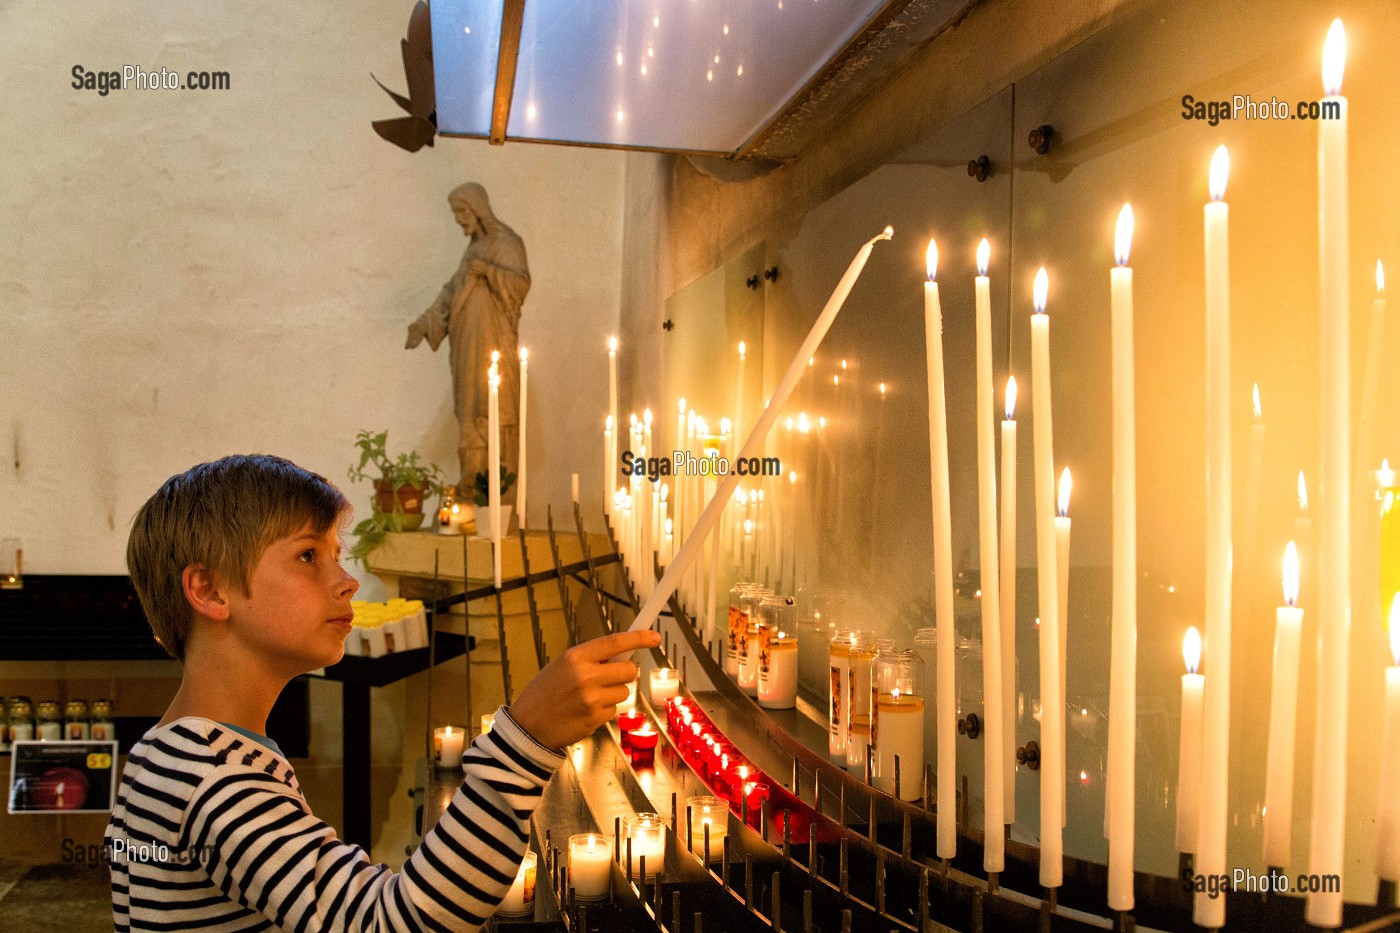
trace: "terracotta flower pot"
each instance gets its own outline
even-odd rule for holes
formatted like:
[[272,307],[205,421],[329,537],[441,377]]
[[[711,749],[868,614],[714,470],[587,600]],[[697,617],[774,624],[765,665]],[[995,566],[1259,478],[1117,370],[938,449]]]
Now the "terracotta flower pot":
[[[395,491],[388,482],[380,480],[375,482],[375,510],[390,517],[390,523],[393,530],[404,531],[417,529],[422,525],[424,518],[423,508],[426,490],[410,485],[400,485]],[[398,510],[395,509],[395,495],[397,495]]]

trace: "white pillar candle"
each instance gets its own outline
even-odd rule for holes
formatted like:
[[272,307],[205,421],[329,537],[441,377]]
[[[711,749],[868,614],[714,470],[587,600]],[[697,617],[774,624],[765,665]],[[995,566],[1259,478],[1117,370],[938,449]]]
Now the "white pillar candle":
[[1263,827],[1263,856],[1265,865],[1284,869],[1291,863],[1292,805],[1295,756],[1297,699],[1303,610],[1297,607],[1299,576],[1298,556],[1295,542],[1287,543],[1283,565],[1284,605],[1276,609],[1276,632],[1273,659]]
[[1017,428],[1014,416],[1016,385],[1014,377],[1008,377],[1005,399],[1005,419],[1002,423],[1001,450],[1000,600],[1002,679],[1003,698],[1002,705],[1004,724],[1003,741],[1006,749],[1003,759],[1004,822],[1009,825],[1015,822],[1016,682],[1016,508]]
[[1059,594],[1054,516],[1053,435],[1049,343],[1049,319],[1045,311],[1049,278],[1042,267],[1036,274],[1034,286],[1034,313],[1031,318],[1034,484],[1037,543],[1041,705],[1041,781],[1040,839],[1041,843],[1040,883],[1045,887],[1058,887],[1062,883],[1065,774],[1064,761],[1064,698],[1060,691]]
[[956,856],[957,840],[955,815],[956,773],[955,618],[951,542],[951,516],[947,420],[942,339],[942,313],[936,277],[938,253],[935,241],[930,240],[926,256],[927,280],[924,286],[924,298],[932,499],[936,648],[936,855],[946,860]]
[[1176,849],[1184,854],[1196,852],[1200,824],[1199,815],[1200,806],[1203,728],[1203,708],[1205,677],[1198,672],[1201,656],[1201,642],[1199,633],[1194,626],[1189,628],[1183,642],[1183,655],[1187,671],[1182,678],[1181,707],[1177,793]]
[[[1210,202],[1205,205],[1206,359],[1206,496],[1207,522],[1205,608],[1205,645],[1211,661],[1211,674],[1206,686],[1200,813],[1195,869],[1206,877],[1225,875],[1228,808],[1231,622],[1231,477],[1228,210],[1224,197],[1229,165],[1227,149],[1220,145],[1212,159],[1210,171]],[[1216,929],[1225,923],[1225,898],[1197,892],[1193,915],[1197,925]]]
[[678,672],[674,669],[666,667],[654,669],[649,673],[649,695],[652,705],[659,709],[663,709],[667,700],[678,695],[680,681]]
[[461,729],[455,729],[451,725],[435,728],[433,732],[435,763],[438,768],[447,769],[454,769],[460,767],[462,758],[465,738],[465,732]]
[[526,529],[527,509],[527,390],[528,350],[522,346],[519,350],[520,371],[518,434],[517,524],[520,529]]
[[[811,329],[739,451],[738,458],[743,459],[753,456],[768,434],[779,413],[790,397],[804,369],[803,361],[810,357],[826,334],[859,276],[876,242],[891,238],[894,231],[888,226],[881,234],[864,244],[854,258]],[[713,530],[727,501],[738,484],[740,477],[735,469],[720,480],[718,492],[696,522],[696,541],[687,541],[642,607],[629,630],[633,631],[650,628],[669,599],[681,575],[697,556],[700,541]]]
[[[1320,121],[1318,138],[1320,378],[1319,500],[1321,515],[1320,545],[1316,550],[1319,640],[1309,872],[1324,875],[1343,873],[1344,853],[1348,718],[1348,653],[1350,636],[1351,504],[1350,330],[1347,149],[1347,99],[1340,94],[1347,42],[1341,20],[1332,21],[1323,54],[1324,107],[1336,107],[1340,118]],[[1343,898],[1340,890],[1308,894],[1304,918],[1314,926],[1333,927],[1341,924]]]
[[[985,237],[979,244],[976,256],[978,272],[974,282],[976,327],[976,393],[978,502],[983,652],[983,698],[986,735],[984,741],[984,871],[1000,873],[1004,868],[1005,747],[1003,737],[1005,722],[1003,708],[999,565],[997,531],[997,490],[990,292],[988,272],[990,248]],[[877,746],[881,759],[889,758],[883,735]],[[880,775],[892,774],[892,758],[888,768],[882,763]],[[922,700],[918,719],[922,726]],[[882,718],[879,725],[883,733],[885,724]]]
[[534,911],[537,864],[537,854],[527,850],[523,858],[514,881],[497,910],[498,914],[509,916],[524,916],[533,915]]
[[498,353],[493,350],[493,361],[488,373],[489,392],[488,427],[488,451],[489,475],[488,482],[490,517],[490,530],[493,547],[493,575],[495,587],[500,588],[502,580],[501,559],[502,520],[500,474],[501,452],[500,442],[499,391],[500,376],[496,360]]
[[592,900],[604,898],[610,893],[613,861],[613,844],[609,837],[594,832],[572,835],[569,840],[568,858],[569,882],[574,891],[574,896],[583,900]]
[[757,694],[759,705],[764,708],[775,709],[790,709],[795,707],[798,677],[798,639],[794,633],[778,632],[760,635]]
[[[878,724],[878,740],[875,745],[878,764],[873,767],[873,786],[886,793],[893,794],[895,790],[895,757],[899,757],[899,791],[903,800],[918,800],[922,794],[922,779],[924,771],[924,727],[925,723],[924,698],[913,695],[902,695],[896,690],[890,693],[879,694],[876,699],[876,712],[871,721]],[[1000,825],[995,834],[998,838],[1005,837]]]
[[[608,390],[609,396],[608,423],[611,433],[604,436],[607,440],[605,454],[605,487],[610,490],[616,488],[616,474],[618,461],[617,438],[620,431],[617,391],[617,359],[618,339],[614,336],[609,339],[609,383]],[[611,516],[611,495],[605,497],[605,504]]]
[[1377,823],[1377,873],[1381,878],[1394,882],[1400,882],[1400,793],[1396,792],[1400,784],[1400,593],[1391,603],[1389,614],[1389,641],[1394,664],[1385,670],[1384,730],[1381,743],[1380,778],[1378,797],[1380,807]]
[[1133,298],[1133,273],[1128,261],[1133,229],[1133,209],[1125,204],[1119,215],[1115,239],[1116,266],[1110,271],[1111,309],[1113,463],[1112,474],[1112,569],[1108,775],[1106,806],[1109,816],[1109,908],[1123,912],[1134,908],[1133,875],[1135,852],[1135,793],[1137,593]]

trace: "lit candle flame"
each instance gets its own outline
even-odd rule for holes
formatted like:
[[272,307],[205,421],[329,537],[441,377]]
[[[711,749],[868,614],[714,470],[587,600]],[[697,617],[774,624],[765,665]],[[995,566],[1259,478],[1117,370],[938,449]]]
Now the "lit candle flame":
[[610,414],[605,419],[605,431],[610,433],[613,428],[613,418]]
[[1014,376],[1008,378],[1005,396],[1005,420],[1009,421],[1014,420],[1014,415],[1015,405],[1017,398],[1017,386]]
[[1389,467],[1388,458],[1383,458],[1381,466],[1377,473],[1378,484],[1383,488],[1388,489],[1394,486],[1395,475],[1393,470]]
[[635,412],[629,413],[629,421],[631,429],[635,429],[638,423],[638,418]]
[[848,369],[848,362],[846,359],[842,359],[840,362],[841,369],[844,371]]
[[1297,493],[1300,513],[1306,514],[1308,506],[1308,500],[1306,484],[1304,476],[1304,472],[1300,469],[1298,476]]
[[494,364],[488,371],[488,379],[490,387],[494,389],[498,388],[500,383],[500,376]]
[[720,420],[721,436],[727,436],[731,430],[732,424],[729,418],[725,417]]
[[1115,240],[1115,256],[1118,266],[1127,266],[1134,227],[1134,215],[1130,204],[1125,203],[1120,212],[1116,227]]
[[1259,388],[1256,382],[1253,386],[1252,399],[1254,417],[1257,423],[1262,417],[1262,413]]
[[1377,297],[1383,297],[1385,288],[1385,279],[1382,262],[1378,259],[1376,269],[1376,287]]
[[609,353],[612,354],[616,353],[618,346],[618,340],[615,336],[609,338]]
[[662,502],[666,502],[668,498],[669,486],[663,483],[660,488],[660,492],[659,497]]
[[1059,486],[1058,505],[1058,510],[1060,517],[1068,517],[1068,511],[1072,486],[1072,479],[1070,470],[1067,466],[1062,473]]
[[819,431],[824,429],[827,423],[827,419],[823,416],[818,417],[818,427]]
[[1035,276],[1033,286],[1033,305],[1036,313],[1045,313],[1048,294],[1048,275],[1044,267],[1040,267]]
[[789,472],[789,481],[791,485],[796,485],[798,479],[798,475],[795,470]]
[[1211,160],[1209,172],[1209,188],[1211,201],[1223,201],[1225,193],[1229,170],[1229,156],[1227,148],[1222,144],[1216,150]]
[[1188,629],[1183,641],[1183,656],[1188,674],[1194,674],[1198,672],[1202,650],[1201,638],[1197,629],[1193,626]]
[[524,347],[519,348],[519,357],[521,362],[526,364],[528,356],[528,349]]
[[1299,560],[1296,544],[1292,541],[1288,541],[1283,559],[1283,587],[1285,604],[1290,607],[1295,606],[1298,598],[1300,573]]
[[642,420],[645,426],[649,427],[652,423],[653,417],[651,410],[648,406],[644,411]]
[[685,416],[687,409],[686,400],[684,397],[680,397],[678,401],[678,414],[681,416]]
[[746,344],[743,340],[738,343],[738,350],[739,356],[743,359],[746,355]]
[[744,523],[744,532],[746,537],[751,536],[753,531],[754,521],[751,519],[746,519]]
[[445,728],[445,735],[450,738],[452,735],[452,728],[450,725]]
[[882,398],[886,397],[887,388],[886,383],[882,382],[878,385],[879,392]]
[[990,248],[989,241],[984,237],[979,243],[976,253],[976,263],[979,276],[986,276],[988,272],[990,256]]
[[[900,696],[900,691],[897,687],[892,689],[892,693],[891,693],[893,700],[897,702]],[[983,242],[985,243],[985,239]]]
[[936,276],[938,261],[938,251],[935,239],[930,239],[926,252],[926,269],[927,279],[930,283],[936,281]]
[[810,427],[810,423],[807,414],[804,412],[800,412],[797,421],[797,429],[799,433],[804,434],[809,433]]
[[1323,50],[1322,80],[1325,93],[1329,96],[1340,96],[1346,57],[1346,35],[1342,22],[1339,18],[1334,19],[1328,31]]
[[492,350],[491,357],[492,367],[498,364],[500,358],[500,354],[499,350]]
[[665,522],[665,534],[667,538],[671,538],[673,533],[673,521],[671,518],[667,518]]
[[839,374],[833,376],[833,385],[839,388],[840,384],[840,378]]

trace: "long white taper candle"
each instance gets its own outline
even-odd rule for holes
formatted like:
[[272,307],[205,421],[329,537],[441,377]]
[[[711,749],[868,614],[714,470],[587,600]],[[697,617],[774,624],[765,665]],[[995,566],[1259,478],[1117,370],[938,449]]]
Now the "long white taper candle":
[[1016,576],[1017,568],[1016,545],[1016,503],[1017,425],[1014,419],[1016,384],[1014,377],[1009,377],[1005,394],[1005,418],[1002,422],[1001,471],[1000,581],[1001,587],[1000,611],[1002,638],[1002,675],[1004,729],[1003,740],[1006,751],[1003,761],[1004,821],[1008,824],[1015,823],[1015,750],[1017,746],[1016,729]]

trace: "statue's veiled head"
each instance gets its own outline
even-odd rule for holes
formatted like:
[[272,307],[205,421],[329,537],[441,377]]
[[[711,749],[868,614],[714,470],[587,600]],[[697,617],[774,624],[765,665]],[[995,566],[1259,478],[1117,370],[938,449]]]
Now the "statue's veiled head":
[[488,196],[484,188],[479,183],[469,182],[454,188],[448,197],[449,203],[458,222],[469,237],[485,232],[496,219],[491,209]]

